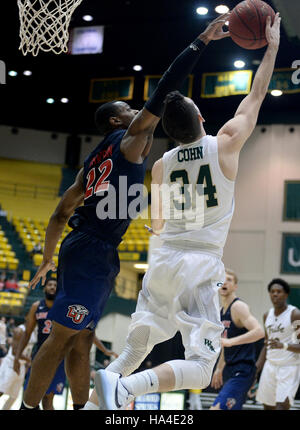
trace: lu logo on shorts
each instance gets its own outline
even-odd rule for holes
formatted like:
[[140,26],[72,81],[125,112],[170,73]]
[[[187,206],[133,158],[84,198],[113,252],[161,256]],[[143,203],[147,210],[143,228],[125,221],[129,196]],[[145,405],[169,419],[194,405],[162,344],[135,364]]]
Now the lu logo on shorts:
[[89,312],[83,305],[76,304],[68,306],[68,308],[67,317],[71,318],[74,324],[80,324],[83,320],[85,317],[85,316],[89,314]]
[[226,405],[226,406],[229,410],[233,408],[233,407],[236,403],[236,399],[234,398],[227,398]]

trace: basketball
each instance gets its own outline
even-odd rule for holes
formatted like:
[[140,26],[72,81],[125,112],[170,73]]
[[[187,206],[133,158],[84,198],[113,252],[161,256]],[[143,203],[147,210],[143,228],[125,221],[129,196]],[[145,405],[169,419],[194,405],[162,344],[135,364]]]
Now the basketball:
[[232,11],[229,18],[229,31],[231,37],[235,43],[243,48],[252,50],[259,49],[267,45],[267,41],[265,35],[266,22],[267,16],[271,16],[273,25],[275,13],[271,6],[260,0],[245,0],[238,4]]

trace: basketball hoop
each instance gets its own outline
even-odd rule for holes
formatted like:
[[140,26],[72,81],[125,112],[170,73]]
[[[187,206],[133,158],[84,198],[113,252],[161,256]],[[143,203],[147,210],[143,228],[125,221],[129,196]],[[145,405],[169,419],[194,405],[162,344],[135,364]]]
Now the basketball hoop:
[[17,0],[19,9],[20,25],[20,36],[21,42],[19,48],[25,56],[30,52],[33,56],[37,56],[40,50],[47,52],[53,52],[57,55],[68,51],[68,46],[69,34],[68,30],[71,18],[73,13],[83,0]]

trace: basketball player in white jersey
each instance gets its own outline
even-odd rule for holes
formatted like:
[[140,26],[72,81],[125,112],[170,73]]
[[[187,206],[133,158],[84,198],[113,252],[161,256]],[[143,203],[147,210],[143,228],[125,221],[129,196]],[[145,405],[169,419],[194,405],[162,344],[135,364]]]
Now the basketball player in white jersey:
[[[139,295],[136,311],[133,315],[125,348],[119,357],[104,370],[98,371],[95,376],[96,395],[94,391],[85,409],[121,409],[136,396],[148,393],[187,389],[203,389],[210,384],[213,368],[220,352],[220,340],[223,327],[220,321],[218,290],[225,278],[225,271],[221,259],[234,209],[234,188],[238,167],[239,154],[244,144],[254,130],[261,105],[267,92],[273,71],[280,40],[280,18],[278,13],[273,24],[269,18],[265,34],[269,44],[262,62],[256,74],[250,94],[241,103],[234,117],[222,127],[216,136],[207,136],[203,124],[204,120],[198,108],[193,101],[177,92],[172,92],[166,97],[162,123],[165,133],[179,145],[167,153],[154,164],[152,171],[152,207],[155,200],[159,202],[159,215],[152,218],[152,229],[164,242],[162,247],[155,249],[149,261],[149,268],[144,278],[142,290]],[[131,375],[139,366],[155,345],[173,337],[179,329],[182,335],[186,360],[173,360],[151,369]],[[170,198],[167,192],[158,193],[159,197],[155,196],[155,189],[168,190],[177,183],[181,186],[175,192],[176,198]]]
[[265,409],[287,410],[293,405],[294,398],[300,383],[300,335],[296,336],[300,328],[300,310],[294,306],[287,304],[287,300],[290,290],[289,284],[280,278],[272,280],[268,286],[268,289],[273,306],[263,317],[265,327],[266,339],[264,348],[262,350],[256,364],[258,373],[262,371],[256,396],[256,400],[263,404]]
[[2,410],[9,410],[17,399],[19,392],[23,385],[26,371],[26,364],[28,368],[31,361],[31,353],[36,340],[36,332],[33,333],[27,346],[24,350],[20,358],[20,371],[18,375],[15,371],[13,367],[16,351],[21,338],[25,330],[24,323],[15,328],[13,334],[12,345],[10,346],[7,354],[2,361],[0,368],[0,397],[4,394],[9,395],[9,396],[2,408]]

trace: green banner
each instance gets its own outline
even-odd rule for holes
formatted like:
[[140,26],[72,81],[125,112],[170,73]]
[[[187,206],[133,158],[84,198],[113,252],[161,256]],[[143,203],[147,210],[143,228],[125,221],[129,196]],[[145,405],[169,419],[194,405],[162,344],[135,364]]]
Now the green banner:
[[211,73],[205,73],[202,75],[202,79],[201,98],[216,98],[237,95],[248,94],[250,90],[253,72],[252,70],[244,70],[240,71],[231,71]]
[[96,103],[107,102],[114,100],[128,100],[132,99],[133,95],[134,81],[134,77],[122,77],[120,78],[107,78],[95,79],[91,80],[90,93],[89,101],[92,103]]
[[300,285],[290,285],[291,287],[290,293],[288,299],[288,303],[297,307],[300,308]]
[[147,252],[127,252],[119,251],[119,257],[120,261],[128,261],[143,262],[147,261]]
[[282,244],[281,267],[281,273],[290,274],[300,274],[300,233],[284,233],[282,237]]
[[295,72],[295,69],[287,68],[284,68],[280,69],[275,69],[270,83],[269,90],[267,91],[271,92],[273,90],[279,90],[283,91],[284,94],[288,94],[299,93],[300,91],[300,84],[296,85],[298,84],[293,83],[293,81],[292,77]]
[[300,221],[300,180],[296,181],[285,181],[284,200],[283,221]]
[[[161,77],[161,75],[147,75],[149,76],[145,76],[144,91],[144,101],[148,100],[153,93],[156,88]],[[181,88],[180,87],[180,92],[185,96],[190,98],[192,97],[193,79],[194,79],[193,75],[189,75],[187,79],[185,79],[185,80]]]

